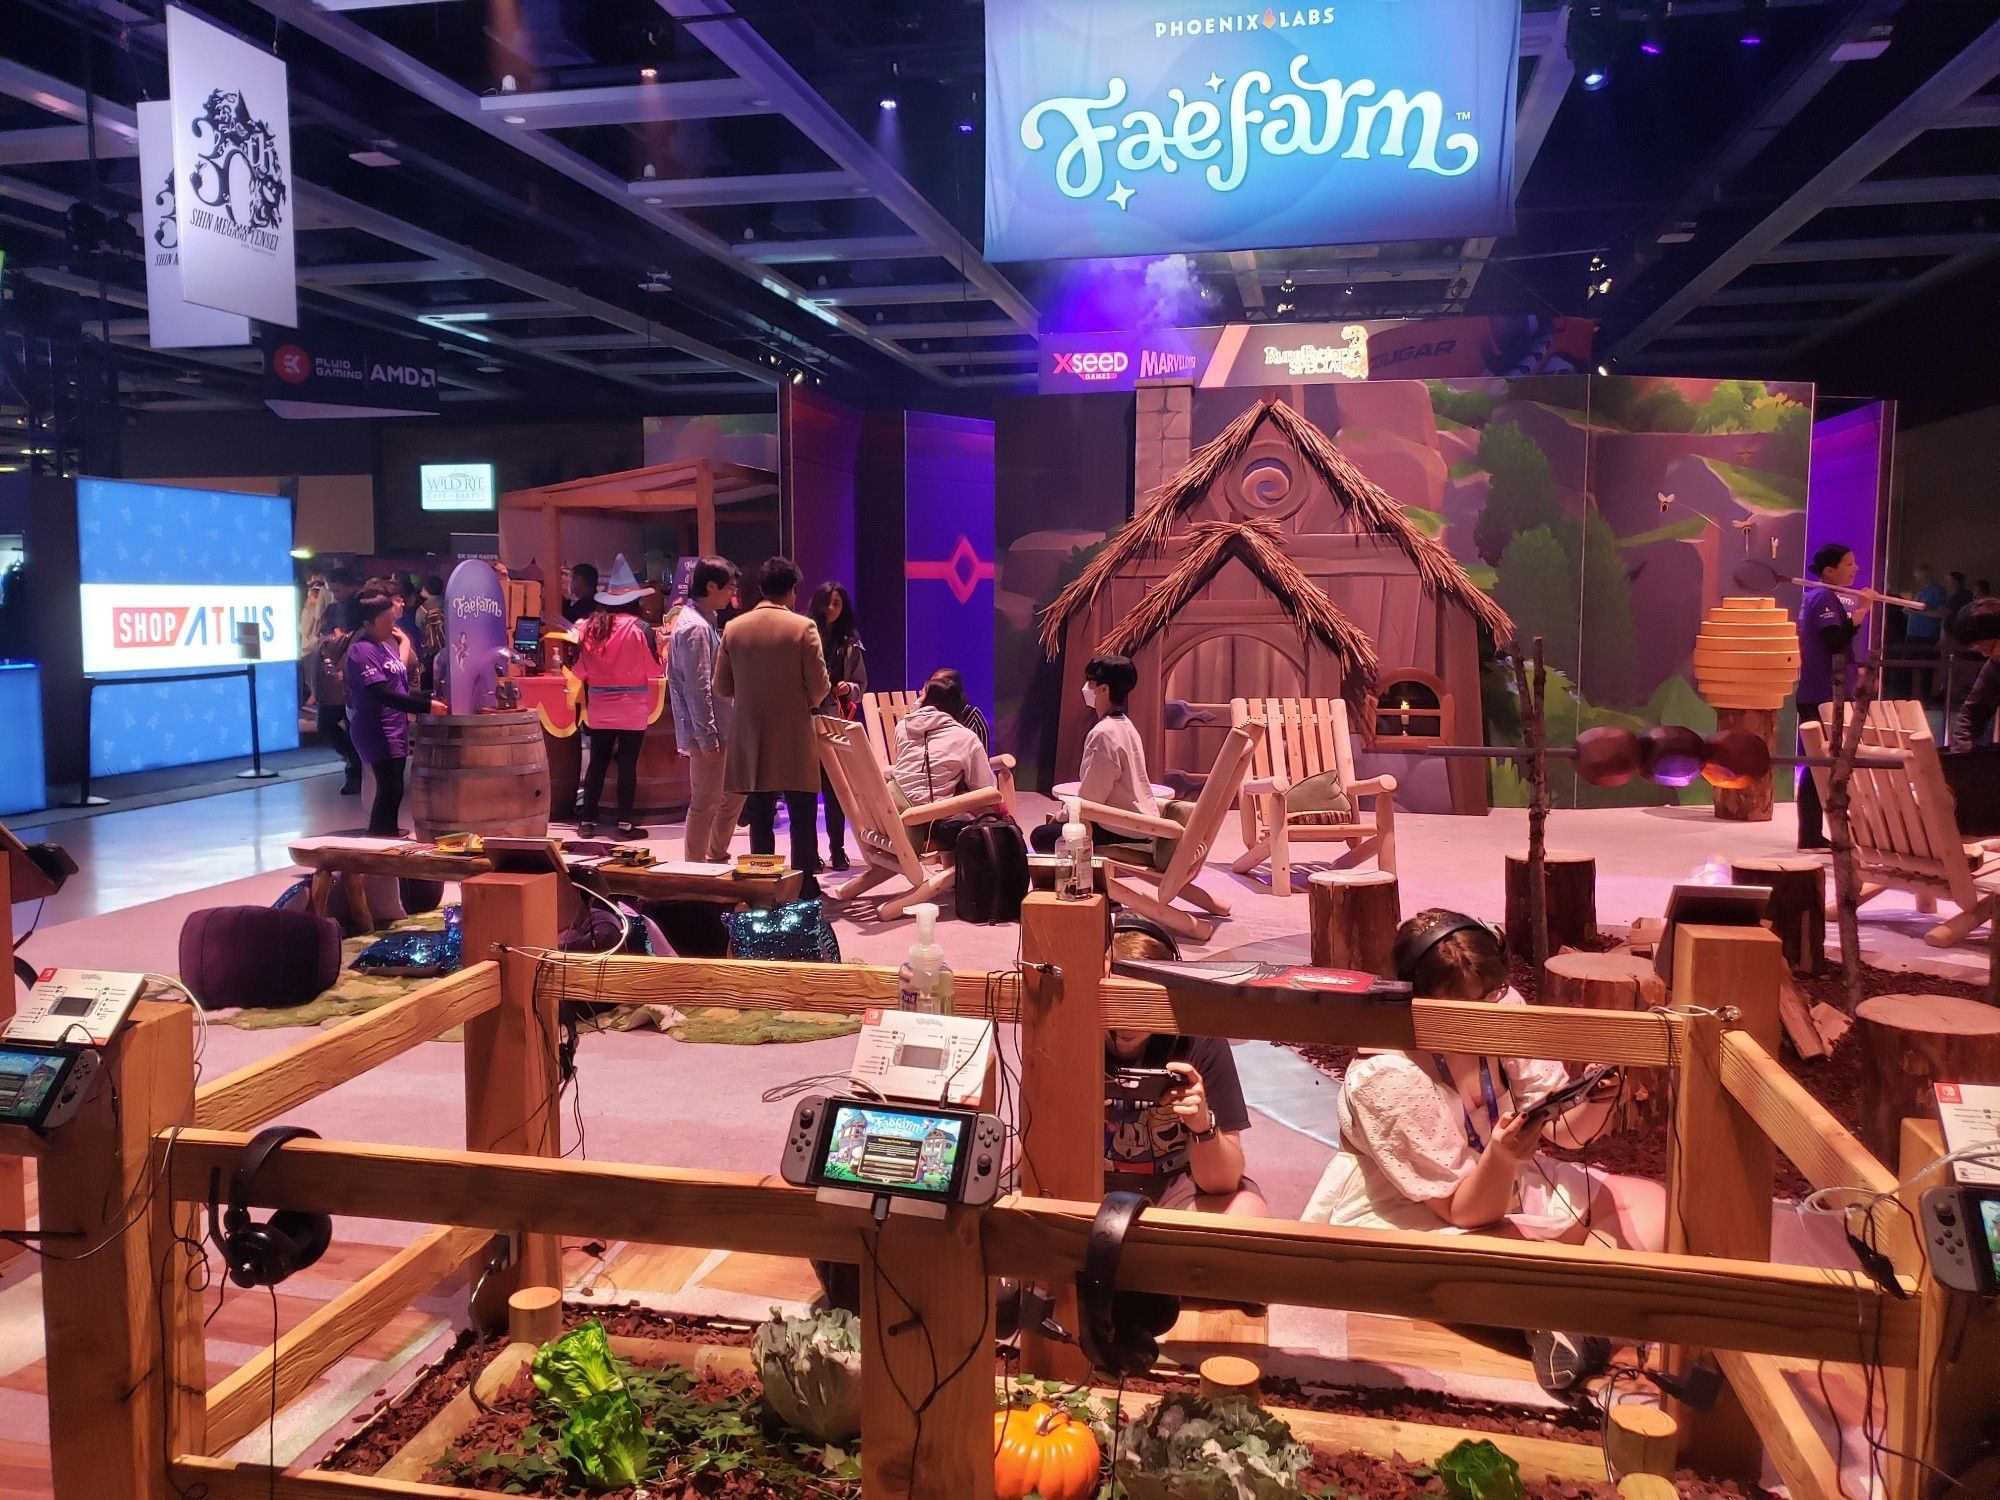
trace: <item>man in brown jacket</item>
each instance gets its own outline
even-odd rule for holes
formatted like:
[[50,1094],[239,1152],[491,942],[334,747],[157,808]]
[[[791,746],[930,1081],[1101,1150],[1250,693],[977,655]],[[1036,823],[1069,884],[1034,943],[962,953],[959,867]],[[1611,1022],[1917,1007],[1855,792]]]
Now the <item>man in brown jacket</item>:
[[813,723],[814,706],[824,701],[832,688],[813,621],[794,610],[801,573],[787,557],[771,557],[758,570],[759,602],[725,627],[715,667],[715,692],[735,703],[726,752],[724,783],[727,792],[745,795],[753,853],[774,854],[776,802],[783,794],[790,824],[791,866],[806,873],[806,894],[815,894],[817,857],[816,814],[820,774]]

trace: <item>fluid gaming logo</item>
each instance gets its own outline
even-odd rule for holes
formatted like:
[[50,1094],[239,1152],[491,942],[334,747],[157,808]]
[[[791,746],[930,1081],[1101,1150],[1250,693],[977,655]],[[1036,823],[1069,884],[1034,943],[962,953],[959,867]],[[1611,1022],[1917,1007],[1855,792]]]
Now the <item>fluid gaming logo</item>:
[[1130,368],[1130,356],[1122,350],[1101,350],[1097,351],[1054,351],[1053,356],[1053,373],[1091,382],[1115,381]]
[[295,385],[303,384],[313,375],[313,361],[307,350],[297,343],[285,343],[274,350],[271,356],[271,367],[275,375],[286,384]]
[[287,190],[275,135],[267,123],[251,114],[241,91],[216,89],[209,94],[202,115],[190,123],[191,134],[207,145],[191,175],[191,188],[202,207],[191,209],[191,221],[198,228],[220,234],[268,254],[277,252]]

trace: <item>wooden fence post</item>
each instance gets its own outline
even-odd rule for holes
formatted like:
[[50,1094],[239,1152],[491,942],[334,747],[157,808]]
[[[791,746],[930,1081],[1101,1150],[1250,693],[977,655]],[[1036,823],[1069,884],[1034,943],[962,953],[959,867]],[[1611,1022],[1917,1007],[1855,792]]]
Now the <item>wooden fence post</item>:
[[201,1389],[168,1393],[165,1371],[186,1364],[161,1358],[162,1325],[199,1369],[199,1323],[180,1316],[192,1299],[165,1286],[186,1269],[174,1243],[156,1238],[175,1216],[147,1204],[154,1167],[154,1135],[189,1120],[193,1105],[193,1012],[186,1005],[143,1003],[105,1051],[103,1071],[75,1118],[50,1136],[39,1166],[40,1221],[48,1254],[41,1268],[46,1347],[51,1469],[55,1500],[102,1500],[109,1496],[166,1500],[170,1430],[175,1441],[198,1441],[199,1426],[189,1427],[189,1407],[200,1405]]
[[[554,949],[558,937],[556,875],[492,873],[462,883],[462,950],[467,964],[498,957],[502,990],[501,1005],[464,1025],[466,1141],[469,1150],[555,1157],[562,1153],[558,1066],[560,980],[538,980],[542,961],[518,948]],[[557,1235],[519,1235],[513,1264],[487,1277],[474,1316],[487,1326],[504,1326],[508,1295],[524,1286],[561,1286],[561,1244]]]
[[[1031,892],[1023,905],[1023,958],[1027,968],[1020,1011],[1021,1096],[1019,1107],[1022,1192],[1026,1194],[1095,1203],[1103,1196],[1103,1033],[1099,995],[1107,964],[1107,900],[1099,894],[1082,901],[1064,901],[1047,892]],[[1029,1333],[1022,1340],[1024,1370],[1048,1378],[1083,1380],[1090,1372],[1078,1348]],[[1077,1315],[1073,1286],[1053,1286],[1055,1322],[1074,1331]]]
[[980,1238],[980,1213],[957,1210],[942,1225],[893,1214],[879,1230],[863,1229],[861,1314],[863,1387],[862,1493],[919,1500],[992,1500],[994,1475],[993,1303]]
[[[1768,1261],[1770,1253],[1776,1149],[1721,1084],[1721,1040],[1725,1029],[1742,1029],[1775,1057],[1779,1039],[1778,986],[1784,967],[1781,941],[1767,929],[1687,925],[1675,930],[1673,1003],[1677,1007],[1719,1012],[1731,1006],[1740,1014],[1732,1021],[1704,1013],[1691,1016],[1683,1034],[1688,1042],[1676,1076],[1668,1169],[1667,1246],[1668,1252]],[[1761,1441],[1739,1398],[1727,1385],[1714,1406],[1705,1413],[1675,1405],[1684,1434],[1684,1461],[1717,1473],[1756,1477],[1761,1461]],[[1675,1367],[1685,1369],[1695,1352],[1674,1350]]]
[[[1889,1500],[1918,1500],[1934,1491],[1935,1475],[1923,1465],[1935,1465],[1950,1474],[1970,1459],[2000,1418],[2000,1389],[1982,1352],[2000,1347],[2000,1312],[1991,1301],[1948,1289],[1927,1273],[1923,1244],[1903,1244],[1897,1268],[1919,1282],[1920,1324],[1916,1367],[1889,1370],[1886,1386],[1885,1477]],[[1940,1132],[1934,1121],[1913,1118],[1902,1121],[1899,1175],[1906,1182],[1944,1155]],[[1923,1190],[1948,1183],[1944,1174],[1932,1173],[1902,1195],[1913,1221],[1918,1223]]]

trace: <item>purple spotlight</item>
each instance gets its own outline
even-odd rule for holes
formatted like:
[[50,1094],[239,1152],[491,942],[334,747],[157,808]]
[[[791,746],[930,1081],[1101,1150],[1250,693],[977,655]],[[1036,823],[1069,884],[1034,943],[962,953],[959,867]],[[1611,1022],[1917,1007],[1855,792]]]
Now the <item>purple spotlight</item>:
[[898,101],[894,94],[885,94],[878,101],[878,106],[883,111],[895,111],[898,107]]
[[1757,47],[1762,45],[1763,39],[1759,30],[1754,26],[1746,24],[1738,38],[1740,45],[1746,47]]
[[973,134],[975,130],[975,126],[973,122],[968,120],[963,120],[957,123],[957,131],[962,135],[969,135]]
[[1661,41],[1654,37],[1649,36],[1641,42],[1640,49],[1643,54],[1650,56],[1658,56],[1663,55],[1665,49]]

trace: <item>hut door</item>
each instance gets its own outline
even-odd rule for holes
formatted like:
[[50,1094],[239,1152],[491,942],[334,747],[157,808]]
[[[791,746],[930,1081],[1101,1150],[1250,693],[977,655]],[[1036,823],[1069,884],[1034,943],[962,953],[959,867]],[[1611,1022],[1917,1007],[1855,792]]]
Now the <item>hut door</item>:
[[[1223,633],[1202,638],[1187,648],[1168,669],[1163,699],[1165,762],[1161,770],[1206,773],[1212,765],[1229,727],[1229,702],[1234,697],[1297,697],[1306,692],[1303,669],[1279,646],[1251,634]],[[1180,720],[1176,705],[1183,703],[1196,710],[1207,707],[1213,714],[1213,722],[1175,730],[1172,726]]]

